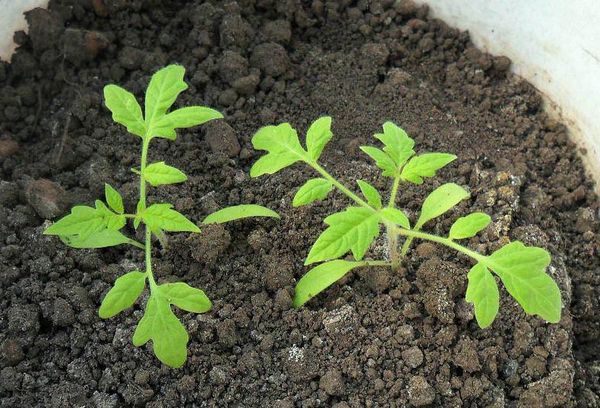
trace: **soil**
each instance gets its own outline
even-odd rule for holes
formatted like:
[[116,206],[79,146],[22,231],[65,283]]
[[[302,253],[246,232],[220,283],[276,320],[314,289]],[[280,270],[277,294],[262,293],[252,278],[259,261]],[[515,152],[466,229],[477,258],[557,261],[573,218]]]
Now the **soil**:
[[[446,407],[599,407],[600,276],[598,198],[564,126],[543,113],[541,97],[531,85],[509,74],[510,60],[485,54],[470,45],[469,36],[427,16],[427,9],[404,0],[302,1],[245,0],[224,2],[139,0],[60,0],[29,14],[30,32],[14,35],[21,45],[11,64],[0,63],[0,406],[28,407],[115,406],[357,407],[441,406]],[[334,137],[322,159],[326,167],[348,184],[361,177],[386,192],[390,184],[357,148],[372,141],[384,121],[391,120],[405,128],[417,143],[418,151],[448,151],[460,157],[437,178],[420,186],[403,186],[400,203],[414,219],[424,196],[442,182],[454,182],[469,188],[473,197],[429,229],[443,233],[455,217],[479,209],[493,216],[494,224],[468,245],[489,253],[511,238],[548,248],[554,258],[549,272],[559,283],[564,301],[563,320],[554,326],[526,315],[502,288],[501,314],[490,329],[479,330],[464,296],[469,261],[448,250],[423,242],[414,249],[400,274],[379,267],[355,272],[299,310],[291,309],[294,282],[304,275],[303,258],[323,227],[322,218],[349,203],[337,192],[321,203],[296,210],[290,205],[294,192],[312,173],[299,165],[269,177],[250,179],[247,171],[258,155],[249,140],[261,125],[290,121],[302,135],[312,120],[325,113],[334,117]],[[159,67],[176,62],[185,65],[190,86],[178,104],[206,104],[224,112],[226,122],[179,132],[177,142],[154,141],[150,156],[184,169],[190,180],[183,185],[151,190],[150,201],[168,201],[195,221],[221,206],[257,202],[282,213],[282,220],[247,220],[205,229],[200,236],[172,235],[168,251],[155,250],[155,269],[160,280],[182,280],[205,291],[214,302],[214,310],[205,315],[179,314],[190,334],[188,363],[177,371],[161,365],[148,347],[134,348],[130,339],[142,312],[139,305],[108,321],[98,319],[97,306],[116,277],[144,264],[136,249],[74,250],[41,233],[47,222],[65,214],[72,203],[93,203],[108,182],[123,192],[127,206],[134,209],[137,187],[130,169],[138,163],[138,140],[113,123],[102,103],[102,86],[117,82],[141,97],[150,75]],[[386,256],[381,238],[367,256]]]

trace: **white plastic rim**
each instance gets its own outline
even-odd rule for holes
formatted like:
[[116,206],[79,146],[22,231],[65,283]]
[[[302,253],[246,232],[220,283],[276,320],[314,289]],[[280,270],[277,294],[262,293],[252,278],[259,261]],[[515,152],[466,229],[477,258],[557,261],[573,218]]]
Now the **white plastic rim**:
[[[512,71],[530,82],[544,95],[548,111],[558,115],[569,127],[572,139],[588,153],[581,156],[597,183],[596,188],[600,193],[600,23],[600,0],[414,0],[430,7],[432,16],[442,19],[451,26],[469,31],[472,41],[479,47],[492,54],[508,56],[513,62]],[[23,11],[38,7],[45,7],[49,0],[0,0],[0,59],[9,60],[15,47],[12,40],[15,31],[27,29]]]

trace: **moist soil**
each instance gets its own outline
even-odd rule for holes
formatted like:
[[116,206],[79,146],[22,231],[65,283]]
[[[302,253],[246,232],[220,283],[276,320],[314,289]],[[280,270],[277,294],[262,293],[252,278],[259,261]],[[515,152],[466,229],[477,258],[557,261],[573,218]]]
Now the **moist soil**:
[[[539,93],[529,84],[509,74],[510,60],[482,53],[471,45],[468,34],[452,29],[409,1],[291,1],[249,0],[218,2],[72,0],[50,2],[49,11],[37,9],[28,14],[29,34],[15,33],[20,46],[11,63],[0,63],[0,360],[0,406],[103,407],[129,406],[338,407],[466,406],[471,407],[599,407],[600,274],[597,196],[565,127],[545,114]],[[360,177],[386,192],[390,184],[359,149],[389,119],[401,126],[417,141],[417,150],[457,153],[458,160],[421,186],[403,186],[399,201],[414,220],[425,194],[447,181],[468,187],[473,197],[428,229],[443,235],[456,217],[477,210],[491,214],[495,222],[467,245],[487,254],[512,238],[547,248],[554,258],[548,271],[561,287],[564,305],[561,323],[551,325],[525,314],[502,288],[498,320],[487,330],[480,330],[464,297],[469,260],[426,242],[416,246],[399,272],[378,268],[356,271],[297,311],[291,307],[294,283],[307,271],[302,260],[324,226],[322,218],[350,203],[337,191],[319,204],[298,208],[290,206],[295,190],[314,173],[298,164],[273,176],[250,179],[247,171],[260,153],[252,149],[250,138],[260,126],[289,121],[302,135],[314,118],[331,114],[335,136],[322,158],[325,167],[350,186]],[[116,277],[144,265],[138,249],[74,250],[41,233],[48,223],[67,213],[73,203],[93,203],[107,182],[121,190],[130,209],[136,208],[137,178],[129,169],[138,165],[139,141],[113,122],[102,100],[102,87],[117,82],[141,98],[151,73],[170,62],[185,65],[189,87],[177,104],[203,104],[222,110],[226,120],[180,132],[177,141],[155,140],[151,147],[150,160],[164,160],[189,174],[188,183],[150,190],[150,202],[172,202],[177,209],[196,221],[222,206],[257,202],[281,213],[282,220],[248,220],[204,228],[201,235],[172,234],[167,252],[156,245],[154,267],[160,281],[182,280],[205,291],[215,303],[212,312],[201,315],[177,312],[190,333],[188,362],[181,370],[164,367],[152,354],[151,345],[135,349],[130,340],[143,311],[139,304],[110,320],[99,320],[96,308]],[[381,237],[366,256],[386,257]]]

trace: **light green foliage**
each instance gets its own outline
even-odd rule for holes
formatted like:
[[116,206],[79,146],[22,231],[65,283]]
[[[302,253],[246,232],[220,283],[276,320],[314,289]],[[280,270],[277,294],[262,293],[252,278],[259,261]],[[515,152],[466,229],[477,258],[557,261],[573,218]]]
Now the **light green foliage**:
[[202,224],[207,224],[218,223],[218,224],[250,217],[263,217],[280,218],[279,214],[263,206],[252,204],[244,204],[242,205],[232,206],[217,211],[211,214],[204,219]]
[[[121,194],[111,186],[105,183],[105,195],[106,203],[96,199],[95,207],[75,206],[70,213],[43,231],[47,235],[57,235],[66,244],[75,248],[100,248],[126,244],[132,245],[145,251],[146,268],[144,272],[134,271],[121,276],[105,296],[99,310],[100,318],[109,318],[133,306],[144,290],[147,282],[150,293],[143,316],[134,334],[133,343],[140,346],[151,340],[154,353],[164,363],[173,367],[180,367],[186,361],[188,336],[184,327],[172,311],[171,304],[187,312],[202,313],[209,311],[213,305],[204,292],[181,282],[158,284],[152,271],[152,234],[164,244],[166,231],[175,232],[200,232],[198,226],[176,211],[171,204],[165,203],[146,205],[146,183],[155,186],[185,182],[188,178],[183,172],[162,162],[146,164],[150,142],[155,136],[175,140],[175,129],[192,127],[223,116],[213,109],[200,106],[185,107],[168,112],[177,97],[187,86],[183,80],[185,71],[182,66],[171,65],[160,70],[152,76],[145,97],[145,116],[133,94],[115,85],[107,85],[104,90],[105,102],[112,115],[114,121],[125,126],[129,132],[140,137],[142,141],[140,168],[133,171],[140,176],[140,196],[134,214],[126,214]],[[227,209],[212,217],[225,221],[224,213],[231,219],[253,216],[279,216],[272,211],[258,206],[240,206]],[[127,237],[123,232],[129,218],[137,229],[142,222],[146,227],[145,242],[141,243]]]
[[[485,256],[459,244],[455,240],[473,237],[488,226],[491,220],[487,214],[476,212],[456,220],[446,238],[419,231],[426,223],[447,213],[470,196],[468,191],[454,183],[444,184],[432,191],[423,202],[419,216],[413,228],[405,212],[396,207],[396,197],[402,182],[420,184],[457,158],[453,155],[445,153],[424,153],[416,155],[413,141],[401,128],[390,122],[383,124],[383,133],[374,135],[385,147],[361,146],[362,150],[375,161],[376,166],[382,170],[382,175],[394,178],[387,206],[383,206],[381,194],[370,184],[362,180],[356,181],[364,199],[337,180],[316,162],[324,146],[331,138],[331,118],[320,118],[310,127],[307,136],[307,151],[300,145],[296,131],[287,123],[263,128],[252,138],[255,148],[269,152],[255,163],[250,173],[253,177],[274,173],[297,162],[304,162],[321,176],[305,183],[296,194],[293,201],[294,206],[304,205],[323,199],[334,186],[355,204],[325,218],[324,222],[328,226],[315,241],[306,258],[305,265],[327,261],[310,269],[297,283],[293,306],[299,307],[337,281],[354,268],[366,266],[389,266],[397,268],[405,258],[413,239],[429,240],[450,247],[473,259],[476,263],[468,273],[467,301],[474,304],[476,319],[481,328],[490,326],[498,314],[499,304],[499,290],[492,272],[498,276],[511,296],[530,314],[536,314],[550,322],[560,321],[561,301],[560,292],[557,285],[545,271],[550,263],[550,256],[544,249],[524,246],[521,242],[510,243],[489,256]],[[375,238],[381,233],[381,225],[386,226],[389,260],[362,261]],[[399,236],[406,238],[401,253],[397,245]],[[351,253],[355,261],[337,259]]]
[[458,218],[451,227],[449,235],[449,238],[454,239],[461,239],[473,237],[488,226],[491,221],[491,217],[484,213],[478,211],[467,216]]
[[309,204],[315,201],[323,200],[333,188],[333,185],[330,181],[323,178],[314,178],[307,181],[296,193],[293,200],[293,206],[296,207]]

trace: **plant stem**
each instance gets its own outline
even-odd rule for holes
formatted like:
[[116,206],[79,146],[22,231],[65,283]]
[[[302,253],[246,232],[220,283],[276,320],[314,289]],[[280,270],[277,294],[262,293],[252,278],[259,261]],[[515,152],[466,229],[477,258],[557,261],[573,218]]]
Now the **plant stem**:
[[364,261],[360,262],[361,265],[359,266],[391,266],[391,263],[388,261],[375,261],[369,260],[368,261]]
[[412,237],[408,237],[403,244],[400,255],[401,258],[405,257],[411,245],[414,238]]
[[338,181],[332,176],[322,167],[318,163],[314,162],[307,162],[307,163],[326,179],[329,181],[342,192],[358,204],[373,211],[377,210],[371,206],[357,195]]
[[145,250],[145,245],[135,240],[131,239],[127,242],[131,245],[135,247],[139,248],[143,250]]
[[[138,207],[138,212],[144,211],[146,208],[146,182],[142,175],[147,164],[147,160],[149,144],[151,139],[147,133],[143,139],[140,169],[140,185],[139,189],[140,195]],[[147,225],[144,225],[145,231],[145,264],[146,272],[150,285],[151,292],[154,292],[157,286],[152,270],[152,261],[151,257],[152,253],[152,234]]]
[[400,178],[398,175],[394,180],[388,204],[388,207],[393,208],[395,207],[395,202],[397,195],[400,182]]
[[391,261],[391,265],[394,270],[399,269],[401,262],[401,258],[400,254],[398,250],[398,229],[395,225],[390,223],[385,223],[388,246],[389,257]]
[[405,236],[409,238],[414,238],[426,240],[436,242],[456,250],[474,259],[479,262],[487,263],[487,257],[465,247],[453,241],[448,238],[441,237],[434,235],[418,231],[401,228],[397,228],[397,234]]

